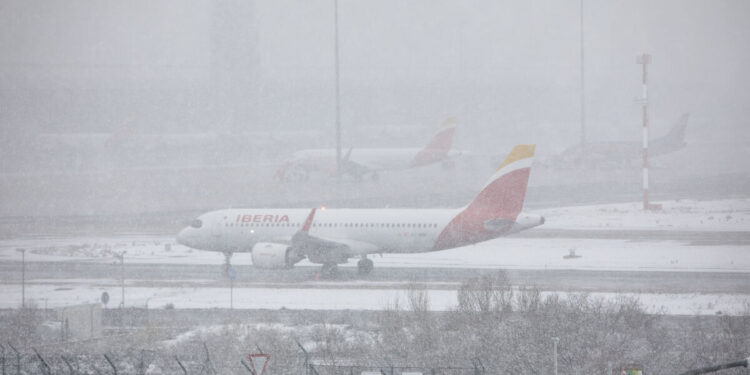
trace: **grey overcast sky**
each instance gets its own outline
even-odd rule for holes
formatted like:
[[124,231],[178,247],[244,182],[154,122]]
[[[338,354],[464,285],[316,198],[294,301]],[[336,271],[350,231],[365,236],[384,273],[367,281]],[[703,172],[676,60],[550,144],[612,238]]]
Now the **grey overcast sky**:
[[[88,106],[88,111],[103,113],[90,121],[70,112],[70,106],[87,106],[89,91],[118,92],[113,100],[136,102],[132,120],[151,130],[210,129],[220,116],[206,113],[217,105],[199,105],[216,87],[240,85],[231,96],[260,96],[254,102],[256,118],[243,122],[243,129],[262,130],[269,124],[327,127],[332,118],[333,4],[331,0],[300,1],[292,0],[245,2],[178,1],[1,0],[0,9],[0,90],[9,110],[1,118],[4,128],[19,122],[35,123],[40,131],[82,130],[108,132],[118,121],[102,121],[111,112],[100,101]],[[531,127],[537,134],[573,128],[578,119],[579,51],[579,1],[436,1],[432,0],[386,1],[339,0],[343,120],[356,124],[433,122],[444,115],[455,114],[479,129],[499,123]],[[694,134],[748,138],[750,42],[750,2],[742,0],[693,0],[643,1],[583,1],[586,56],[587,118],[593,124],[622,124],[638,118],[634,99],[640,92],[640,76],[634,55],[645,51],[654,55],[650,78],[654,120],[667,124],[684,111],[693,113]],[[159,110],[153,103],[137,104],[146,91],[188,92],[196,97],[188,104],[170,102],[172,94],[157,97],[176,113],[194,113],[171,122],[149,112]],[[20,110],[13,105],[18,92],[53,91],[42,111],[67,123],[34,120],[36,104],[26,102]],[[243,70],[251,71],[249,81],[224,79],[216,72],[237,58]],[[593,139],[625,137],[621,126],[598,125],[589,132]],[[232,32],[244,33],[242,46],[232,46]],[[245,13],[231,11],[238,3]],[[576,139],[565,130],[567,143]]]

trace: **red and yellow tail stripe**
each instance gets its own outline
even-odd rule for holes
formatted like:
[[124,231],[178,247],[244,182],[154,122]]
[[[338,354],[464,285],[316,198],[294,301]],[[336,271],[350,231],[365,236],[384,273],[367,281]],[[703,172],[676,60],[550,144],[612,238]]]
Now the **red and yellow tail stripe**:
[[[504,234],[502,230],[498,230],[486,225],[487,222],[498,220],[513,223],[522,210],[535,148],[535,145],[516,145],[484,187],[471,203],[459,212],[443,230],[438,237],[434,246],[435,250],[446,249],[483,241],[497,237]],[[510,229],[509,225],[506,230]]]
[[516,145],[508,155],[500,166],[496,170],[485,186],[485,188],[500,177],[513,171],[525,168],[530,168],[533,161],[535,146],[534,144],[523,144],[519,145]]

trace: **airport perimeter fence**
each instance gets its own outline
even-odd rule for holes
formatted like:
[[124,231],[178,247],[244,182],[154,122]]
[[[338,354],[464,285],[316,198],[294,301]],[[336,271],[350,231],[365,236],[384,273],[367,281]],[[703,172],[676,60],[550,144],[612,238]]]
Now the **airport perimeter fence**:
[[0,375],[9,375],[42,374],[46,375],[57,374],[185,374],[204,374],[208,375],[219,374],[211,359],[207,347],[205,353],[205,357],[187,356],[176,356],[144,349],[122,353],[87,354],[73,353],[49,352],[32,347],[31,350],[20,350],[9,344],[0,345]]
[[[236,362],[231,364],[214,362],[211,351],[205,342],[195,342],[201,348],[189,354],[175,355],[164,352],[144,349],[92,354],[68,352],[64,349],[48,349],[32,347],[28,349],[19,349],[10,343],[0,344],[0,375],[51,374],[188,374],[214,375],[227,373],[261,375],[262,365],[251,365],[249,358],[238,358]],[[336,364],[314,363],[305,350],[304,359],[292,373],[308,375],[482,375],[486,372],[480,360],[477,358],[470,360],[471,366],[416,366],[383,364],[379,365],[354,363]],[[266,374],[272,373],[270,369]]]
[[486,372],[484,368],[476,365],[469,367],[456,367],[448,366],[444,367],[418,366],[401,366],[347,365],[324,365],[320,364],[316,365],[310,364],[303,375],[408,375],[482,375]]

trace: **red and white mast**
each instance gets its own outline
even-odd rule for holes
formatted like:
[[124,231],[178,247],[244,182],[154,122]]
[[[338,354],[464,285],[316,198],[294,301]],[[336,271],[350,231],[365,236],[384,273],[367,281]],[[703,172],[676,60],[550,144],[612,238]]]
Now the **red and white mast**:
[[643,210],[647,210],[658,207],[652,207],[649,203],[648,189],[649,185],[648,162],[648,145],[649,141],[648,132],[648,99],[647,76],[647,67],[651,62],[651,54],[643,54],[636,57],[636,63],[642,65],[642,96],[640,99],[642,106],[642,130],[642,158],[643,156],[642,173],[643,199]]

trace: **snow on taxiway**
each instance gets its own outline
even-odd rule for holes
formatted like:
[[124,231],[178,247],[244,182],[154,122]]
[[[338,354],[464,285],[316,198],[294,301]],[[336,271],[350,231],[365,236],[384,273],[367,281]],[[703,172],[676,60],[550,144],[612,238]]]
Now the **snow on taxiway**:
[[[603,270],[635,271],[639,270],[750,272],[750,250],[744,244],[697,244],[676,240],[660,240],[634,241],[621,239],[571,238],[535,238],[529,237],[506,237],[460,248],[426,253],[373,255],[373,259],[377,267],[450,267],[473,268]],[[750,198],[702,202],[686,200],[662,202],[663,211],[642,212],[637,203],[557,208],[539,211],[548,219],[542,229],[583,230],[663,230],[691,232],[731,231],[750,234]],[[21,255],[15,248],[27,248],[26,261],[64,261],[113,262],[115,255],[124,252],[128,263],[171,264],[222,264],[225,258],[219,253],[195,250],[174,243],[174,236],[121,235],[104,237],[36,237],[0,240],[0,260],[20,260]],[[236,253],[231,261],[239,266],[253,264],[248,253]],[[571,259],[566,257],[572,249],[580,257]],[[345,266],[355,266],[357,259],[353,259]],[[298,265],[311,265],[305,260]]]
[[[233,291],[233,307],[240,309],[379,310],[396,306],[408,307],[408,289],[373,289],[339,288],[335,289],[235,287]],[[591,292],[587,296],[613,301],[621,297],[638,299],[647,312],[673,315],[714,314],[721,313],[735,315],[750,313],[750,300],[747,295],[737,294],[659,293],[625,293]],[[181,309],[230,308],[230,291],[228,287],[127,287],[125,298],[127,307],[138,307],[163,308],[168,305]],[[110,296],[109,306],[116,307],[121,303],[119,286],[72,283],[67,285],[63,279],[58,285],[28,285],[25,294],[32,297],[27,301],[37,305],[53,308],[85,303],[97,303],[103,291],[107,291]],[[457,306],[457,290],[425,290],[428,296],[430,311],[449,311]],[[22,295],[18,285],[0,285],[0,309],[17,307]],[[542,297],[554,293],[566,299],[571,293],[542,291]]]
[[652,202],[662,205],[661,210],[649,211],[643,211],[641,202],[566,207],[538,210],[534,212],[544,216],[546,220],[543,228],[552,229],[598,230],[661,230],[684,231],[735,231],[750,232],[750,199],[725,199],[709,201],[683,200]]

